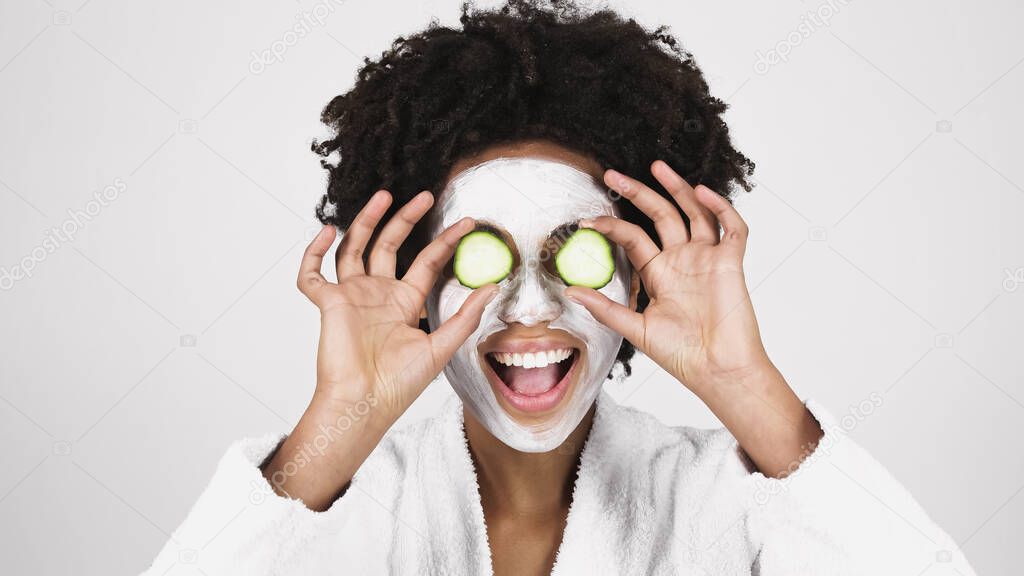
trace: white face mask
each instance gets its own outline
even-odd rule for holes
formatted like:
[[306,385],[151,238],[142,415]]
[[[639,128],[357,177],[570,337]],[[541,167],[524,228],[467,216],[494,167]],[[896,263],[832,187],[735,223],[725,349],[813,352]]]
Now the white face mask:
[[[431,225],[431,238],[436,237],[442,230],[465,216],[507,232],[520,258],[519,264],[499,285],[499,295],[486,307],[479,327],[464,343],[445,367],[446,377],[471,413],[490,433],[509,446],[523,452],[547,452],[559,447],[577,426],[595,400],[617,356],[623,337],[594,319],[584,307],[564,297],[565,283],[546,269],[544,260],[554,257],[543,247],[553,231],[584,218],[603,215],[618,216],[618,209],[604,187],[590,175],[568,164],[540,158],[510,157],[486,161],[458,174],[439,195]],[[565,331],[583,343],[585,350],[576,358],[575,386],[545,421],[520,424],[501,407],[483,370],[487,360],[481,357],[478,345],[515,322],[529,327],[546,322],[549,328]],[[454,277],[440,280],[427,299],[428,321],[432,330],[454,315],[471,292]],[[620,304],[629,304],[630,266],[621,247],[613,246],[616,270],[611,281],[599,291]]]

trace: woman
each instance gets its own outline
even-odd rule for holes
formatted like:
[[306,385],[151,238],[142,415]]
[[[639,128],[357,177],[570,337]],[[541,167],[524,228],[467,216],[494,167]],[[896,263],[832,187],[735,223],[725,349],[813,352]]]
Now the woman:
[[[241,441],[226,453],[209,487],[150,569],[154,575],[194,562],[207,573],[627,574],[974,574],[953,543],[884,469],[847,438],[821,405],[800,401],[764,351],[741,269],[748,227],[727,199],[736,187],[746,187],[753,164],[730,143],[722,102],[710,96],[700,70],[663,30],[651,32],[608,11],[583,16],[559,1],[551,8],[515,0],[497,11],[464,10],[461,29],[434,27],[399,41],[376,62],[367,62],[353,90],[332,100],[322,115],[335,136],[313,148],[324,157],[330,183],[317,214],[325,225],[303,256],[297,286],[322,312],[316,392],[291,434]],[[716,430],[666,427],[648,415],[619,406],[600,389],[617,361],[627,373],[634,350],[640,350],[707,404],[726,427]],[[390,427],[442,370],[458,395],[434,418],[398,431]],[[347,230],[336,253],[337,284],[320,274],[337,229]]]

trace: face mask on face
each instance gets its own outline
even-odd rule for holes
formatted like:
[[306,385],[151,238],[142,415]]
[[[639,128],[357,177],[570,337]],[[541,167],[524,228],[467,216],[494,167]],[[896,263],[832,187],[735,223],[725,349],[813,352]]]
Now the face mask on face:
[[[507,233],[509,242],[520,257],[516,267],[499,284],[499,295],[486,307],[479,327],[464,343],[445,367],[446,377],[471,413],[488,431],[504,443],[522,452],[545,452],[557,448],[577,426],[595,400],[615,360],[622,337],[594,319],[584,307],[564,297],[565,282],[550,271],[554,254],[545,248],[552,234],[584,218],[606,215],[617,216],[617,208],[604,188],[590,175],[567,164],[542,158],[517,157],[493,159],[470,168],[453,178],[439,196],[431,224],[432,238],[462,217],[471,216],[479,223]],[[576,383],[547,419],[529,424],[519,423],[502,408],[484,371],[488,361],[480,356],[479,345],[490,336],[516,323],[529,327],[544,323],[551,329],[564,331],[584,344],[571,374]],[[471,291],[454,278],[444,278],[436,285],[427,300],[428,321],[433,330],[456,313]],[[599,290],[611,299],[625,305],[629,297],[630,267],[622,249],[613,245],[615,269],[612,279]]]

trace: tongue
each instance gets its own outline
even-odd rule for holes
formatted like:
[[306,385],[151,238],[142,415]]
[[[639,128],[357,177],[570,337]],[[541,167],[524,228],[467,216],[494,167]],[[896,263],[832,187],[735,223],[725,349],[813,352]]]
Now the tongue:
[[560,370],[555,362],[544,367],[538,368],[525,368],[516,366],[506,367],[502,375],[502,379],[514,392],[525,395],[534,396],[544,393],[556,386],[560,378]]

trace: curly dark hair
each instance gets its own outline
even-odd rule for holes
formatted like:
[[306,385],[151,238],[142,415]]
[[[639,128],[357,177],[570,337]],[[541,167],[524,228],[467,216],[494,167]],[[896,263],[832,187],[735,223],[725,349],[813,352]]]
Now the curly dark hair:
[[[502,7],[484,11],[468,3],[462,4],[461,30],[432,23],[423,31],[395,40],[376,62],[366,58],[351,91],[331,99],[320,117],[334,137],[312,144],[328,174],[327,190],[315,212],[320,221],[344,230],[374,192],[384,187],[394,195],[391,213],[423,189],[440,191],[454,162],[495,145],[530,140],[546,140],[591,157],[660,191],[648,168],[655,159],[662,159],[692,184],[702,183],[729,199],[738,186],[749,192],[754,163],[733,147],[723,115],[728,105],[711,95],[704,77],[692,57],[663,26],[652,31],[607,9],[588,13],[566,0],[509,0]],[[428,241],[422,225],[401,248],[398,260],[400,274]],[[655,239],[653,223],[627,201],[619,203],[623,218],[642,226]],[[617,357],[628,376],[634,347],[624,341]],[[641,311],[650,299],[641,289],[638,304]]]

